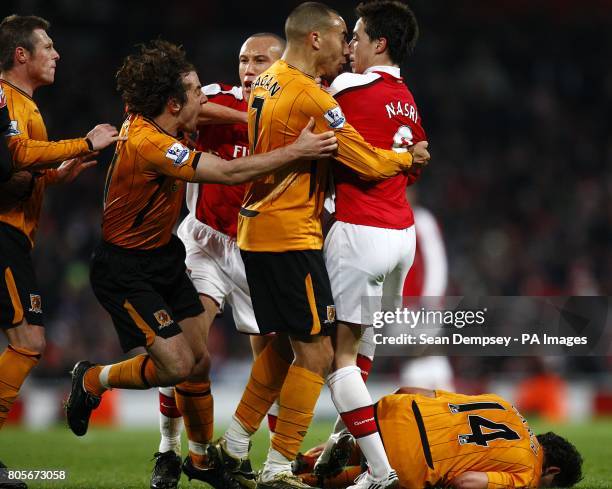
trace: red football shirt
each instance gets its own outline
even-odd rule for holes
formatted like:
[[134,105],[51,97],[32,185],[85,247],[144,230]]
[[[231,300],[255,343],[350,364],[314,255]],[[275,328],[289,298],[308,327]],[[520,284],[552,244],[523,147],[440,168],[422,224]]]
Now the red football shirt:
[[[388,66],[375,66],[370,68],[363,74],[345,73],[336,78],[329,89],[340,105],[348,122],[356,128],[366,141],[376,147],[387,149],[410,145],[426,139],[417,108],[413,96],[401,78],[399,68]],[[334,170],[336,220],[348,223],[394,229],[403,229],[411,226],[414,222],[412,210],[405,196],[406,186],[415,179],[403,174],[378,182],[364,181],[348,168],[340,164],[336,164]]]
[[[188,195],[188,204],[190,212],[194,212],[191,202],[195,202],[195,215],[198,220],[235,239],[237,234],[237,225],[238,213],[242,204],[245,192],[245,184],[232,186],[206,183],[208,184],[193,184]],[[220,124],[200,126],[197,144],[197,149],[215,154],[226,160],[230,160],[248,155],[248,129],[247,124]],[[205,85],[202,90],[212,103],[216,103],[241,111],[247,111],[247,103],[244,99],[241,87],[218,84]]]

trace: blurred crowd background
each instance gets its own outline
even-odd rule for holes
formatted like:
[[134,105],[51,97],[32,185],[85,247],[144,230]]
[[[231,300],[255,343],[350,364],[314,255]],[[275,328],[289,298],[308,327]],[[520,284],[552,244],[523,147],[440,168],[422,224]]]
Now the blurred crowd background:
[[[414,94],[431,144],[432,161],[417,186],[419,202],[436,215],[445,239],[449,264],[449,295],[612,295],[612,147],[611,128],[612,112],[612,1],[528,0],[476,0],[452,2],[413,0],[410,4],[420,21],[421,37],[414,54],[401,69]],[[101,121],[121,125],[123,106],[115,89],[114,75],[123,58],[138,42],[160,37],[183,44],[197,68],[203,83],[222,81],[238,84],[237,55],[242,42],[251,32],[269,31],[281,34],[285,17],[298,2],[257,2],[180,0],[175,2],[116,0],[4,0],[0,8],[3,17],[12,13],[41,15],[52,22],[50,33],[61,56],[54,85],[37,90],[35,97],[47,123],[50,139],[77,137]],[[112,153],[104,152],[96,168],[83,174],[73,185],[49,189],[34,257],[42,289],[48,332],[48,351],[34,374],[39,377],[64,377],[75,361],[85,358],[106,363],[122,356],[110,320],[94,298],[88,280],[89,255],[99,237],[103,180]],[[453,359],[456,376],[468,386],[470,379],[490,376],[501,370],[524,371],[550,369],[561,375],[609,373],[612,363],[609,357],[533,363],[515,359]],[[250,357],[247,340],[237,337],[228,313],[213,328],[211,343],[217,370],[237,359]],[[334,0],[329,4],[343,14],[352,30],[356,2]],[[379,372],[396,373],[402,358],[384,358],[377,365]]]

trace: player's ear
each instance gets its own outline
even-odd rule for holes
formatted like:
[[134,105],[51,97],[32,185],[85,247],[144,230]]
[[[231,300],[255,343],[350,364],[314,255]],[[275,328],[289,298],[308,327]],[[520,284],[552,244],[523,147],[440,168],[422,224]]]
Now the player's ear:
[[553,475],[553,476],[558,474],[562,471],[561,470],[559,467],[555,466],[550,466],[543,470],[543,475]]
[[316,50],[320,50],[321,46],[321,37],[320,32],[316,31],[315,32],[311,32],[309,35],[309,40],[312,47]]
[[182,108],[182,104],[177,100],[176,99],[172,97],[168,99],[167,106],[171,114],[174,115],[178,114]]
[[22,47],[16,47],[14,55],[14,59],[15,63],[23,64],[27,61],[29,52],[24,48]]
[[375,52],[376,54],[380,54],[384,52],[387,48],[387,39],[383,37],[377,39],[376,43]]

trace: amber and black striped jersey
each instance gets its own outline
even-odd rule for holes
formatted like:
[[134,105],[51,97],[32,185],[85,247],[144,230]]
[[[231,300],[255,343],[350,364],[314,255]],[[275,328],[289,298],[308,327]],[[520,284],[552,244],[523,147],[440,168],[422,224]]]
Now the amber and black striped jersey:
[[453,478],[467,471],[482,472],[488,474],[488,488],[537,488],[541,475],[543,456],[543,450],[525,420],[511,404],[495,394],[471,396],[436,390],[436,398],[413,394],[394,394],[383,397],[376,405],[376,417],[390,463],[398,473],[402,486],[408,489],[420,489],[449,483]]
[[[388,178],[409,167],[413,161],[410,153],[399,153],[375,148],[366,142],[347,121],[334,98],[319,87],[314,79],[280,59],[256,79],[252,86],[252,92],[249,104],[249,140],[253,154],[263,153],[290,144],[296,139],[311,117],[315,120],[315,132],[334,130],[339,144],[336,160],[359,173],[363,178],[372,179]],[[248,185],[238,224],[238,244],[242,250],[275,252],[320,249],[323,243],[320,219],[328,178],[328,162],[316,161],[298,161],[253,182]]]
[[105,187],[102,232],[104,241],[125,248],[147,250],[158,248],[168,243],[179,215],[184,197],[185,181],[192,181],[201,153],[191,150],[161,128],[152,120],[140,115],[129,115],[121,127],[120,136],[127,137],[127,140],[118,142],[113,160],[108,171]]
[[[88,144],[84,138],[54,142],[49,142],[45,125],[37,105],[31,97],[17,87],[4,80],[0,80],[4,90],[11,119],[11,124],[6,134],[8,144],[13,160],[14,167],[23,169],[37,163],[46,163],[57,162],[85,154],[89,152]],[[39,170],[34,172],[35,180],[32,193],[26,200],[15,205],[9,210],[0,213],[0,221],[11,225],[26,235],[33,245],[42,205],[44,191],[47,184],[51,183],[56,179],[57,170]]]

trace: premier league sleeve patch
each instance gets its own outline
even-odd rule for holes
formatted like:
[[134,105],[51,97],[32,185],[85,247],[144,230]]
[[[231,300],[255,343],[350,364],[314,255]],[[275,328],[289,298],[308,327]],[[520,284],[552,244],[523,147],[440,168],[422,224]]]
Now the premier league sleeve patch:
[[17,136],[17,135],[21,134],[18,128],[18,121],[13,119],[10,123],[10,125],[4,134],[5,137]]
[[173,165],[177,167],[183,166],[187,162],[189,158],[190,150],[186,147],[179,143],[175,143],[166,151],[166,157],[173,161]]
[[324,116],[328,123],[331,129],[339,129],[343,127],[346,121],[345,117],[340,107],[336,106],[326,112],[325,112]]

